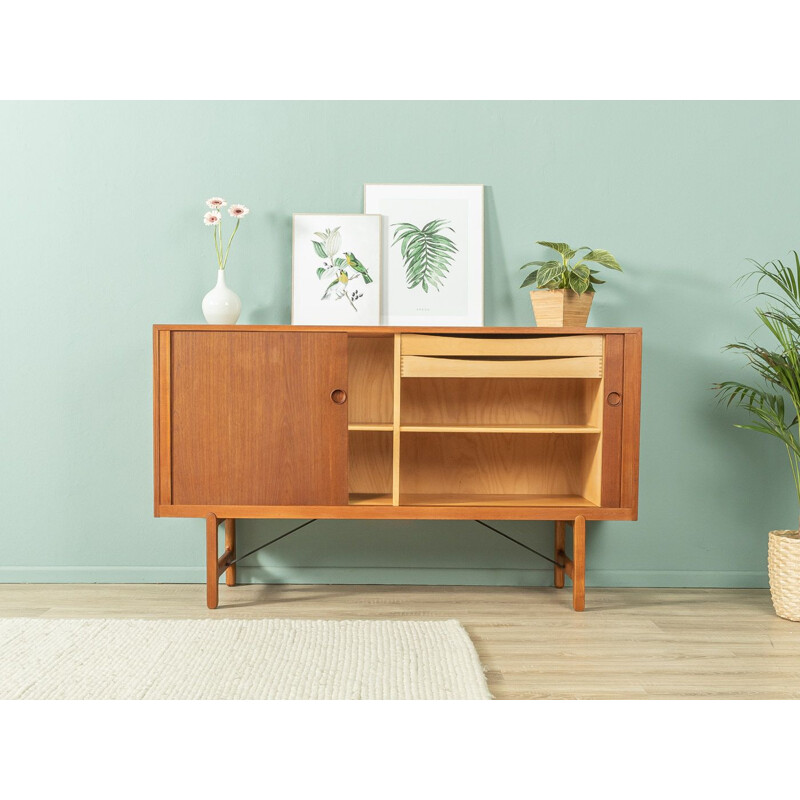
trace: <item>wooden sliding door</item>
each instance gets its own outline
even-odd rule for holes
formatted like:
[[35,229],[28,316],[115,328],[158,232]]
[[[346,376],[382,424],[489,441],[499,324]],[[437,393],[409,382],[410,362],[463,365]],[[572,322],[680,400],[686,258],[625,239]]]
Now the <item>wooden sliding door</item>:
[[347,337],[346,333],[178,330],[170,332],[169,375],[171,463],[160,466],[171,474],[169,502],[174,505],[346,505],[348,501],[347,447]]
[[637,509],[638,503],[638,469],[641,362],[641,336],[634,334],[610,334],[605,337],[603,404],[602,506],[608,508],[624,507]]

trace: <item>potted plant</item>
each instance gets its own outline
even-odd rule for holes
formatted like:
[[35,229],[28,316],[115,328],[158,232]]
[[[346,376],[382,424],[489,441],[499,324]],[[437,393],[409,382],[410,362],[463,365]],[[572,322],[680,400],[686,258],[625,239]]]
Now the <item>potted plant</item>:
[[[755,279],[756,296],[766,300],[766,307],[756,309],[756,314],[761,323],[759,330],[766,334],[767,344],[763,345],[752,341],[729,344],[725,349],[743,354],[759,380],[757,386],[733,380],[715,384],[719,399],[729,406],[740,406],[754,418],[751,424],[740,424],[735,427],[752,430],[773,436],[783,444],[788,456],[798,500],[800,504],[800,441],[798,433],[798,416],[800,412],[800,257],[793,250],[794,266],[786,266],[779,259],[762,265],[752,261],[756,269],[741,279]],[[768,552],[768,571],[772,601],[778,616],[800,622],[800,531],[774,530],[769,533]]]
[[[585,327],[595,291],[595,285],[606,283],[596,277],[600,271],[589,268],[589,264],[597,264],[619,271],[623,270],[609,251],[583,247],[574,250],[567,244],[539,241],[538,244],[555,251],[561,258],[547,261],[533,261],[525,264],[520,268],[537,267],[522,281],[521,289],[535,284],[536,289],[530,291],[532,306],[537,325],[557,327],[572,326]],[[577,255],[579,259],[574,265],[571,260]],[[578,256],[581,251],[587,251],[584,256]]]

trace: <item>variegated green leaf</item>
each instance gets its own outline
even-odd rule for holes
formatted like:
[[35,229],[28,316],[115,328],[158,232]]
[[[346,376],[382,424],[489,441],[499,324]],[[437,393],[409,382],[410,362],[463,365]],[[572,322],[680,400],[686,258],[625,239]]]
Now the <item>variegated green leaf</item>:
[[572,249],[567,243],[551,242],[539,241],[536,243],[554,250],[563,256],[568,260],[574,256],[576,251]]
[[524,288],[530,285],[535,283],[537,278],[538,270],[535,270],[529,274],[524,280],[520,287],[520,288]]
[[563,255],[569,252],[573,252],[569,245],[565,243],[555,242],[537,241],[536,243],[542,246],[550,248]]
[[579,294],[586,292],[590,285],[590,276],[589,269],[584,266],[578,266],[569,273],[569,288]]
[[541,267],[538,272],[537,281],[540,288],[559,288],[564,278],[564,270],[563,265],[555,263],[554,265]]
[[600,264],[608,268],[619,271],[623,270],[611,253],[605,250],[595,249],[583,256],[582,260]]
[[520,267],[520,270],[532,266],[544,266],[548,263],[552,262],[533,261],[525,264]]

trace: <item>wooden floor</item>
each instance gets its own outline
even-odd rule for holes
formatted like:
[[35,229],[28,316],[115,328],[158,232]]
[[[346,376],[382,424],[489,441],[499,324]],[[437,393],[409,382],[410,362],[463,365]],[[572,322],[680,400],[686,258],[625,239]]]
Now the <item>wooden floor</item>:
[[227,618],[378,619],[458,619],[466,627],[486,668],[490,690],[497,699],[615,698],[620,699],[682,698],[773,699],[800,698],[800,625],[775,616],[766,589],[588,589],[585,613],[570,610],[570,590],[486,587],[313,586],[221,586],[219,610],[206,610],[204,585],[50,585],[0,584],[0,617]]

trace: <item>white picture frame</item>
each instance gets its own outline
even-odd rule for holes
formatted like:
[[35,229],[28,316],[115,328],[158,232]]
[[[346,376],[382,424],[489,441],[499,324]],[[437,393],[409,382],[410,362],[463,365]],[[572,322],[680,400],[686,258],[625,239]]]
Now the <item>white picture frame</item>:
[[[483,326],[484,319],[484,186],[470,184],[364,184],[364,211],[368,214],[379,214],[382,218],[382,249],[383,281],[381,311],[381,324],[403,326]],[[435,245],[434,258],[424,256],[429,250],[428,241]]]
[[380,326],[382,273],[381,264],[381,215],[358,214],[295,213],[293,217],[292,276],[292,296],[291,323],[295,325]]

